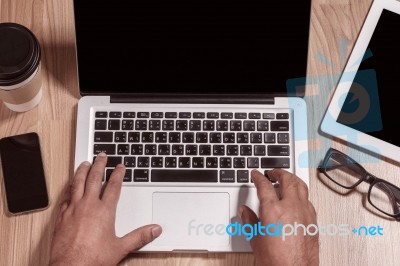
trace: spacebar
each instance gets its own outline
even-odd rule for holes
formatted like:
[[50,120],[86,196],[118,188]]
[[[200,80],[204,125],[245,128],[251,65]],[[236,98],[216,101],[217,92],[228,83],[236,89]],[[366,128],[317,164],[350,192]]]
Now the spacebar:
[[162,169],[160,170],[151,170],[151,181],[154,182],[218,182],[218,170],[168,170]]

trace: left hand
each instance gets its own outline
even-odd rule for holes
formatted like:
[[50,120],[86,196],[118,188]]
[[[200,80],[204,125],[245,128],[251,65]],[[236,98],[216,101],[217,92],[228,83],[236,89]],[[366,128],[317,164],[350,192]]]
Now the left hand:
[[115,227],[116,209],[126,168],[121,164],[116,166],[102,194],[102,180],[107,160],[107,156],[103,153],[98,155],[92,167],[89,162],[82,163],[79,167],[76,173],[67,198],[61,206],[59,215],[57,219],[52,244],[50,260],[50,265],[115,265],[128,254],[141,248],[152,241],[160,235],[163,229],[158,225],[147,225],[137,229],[120,238],[115,235]]

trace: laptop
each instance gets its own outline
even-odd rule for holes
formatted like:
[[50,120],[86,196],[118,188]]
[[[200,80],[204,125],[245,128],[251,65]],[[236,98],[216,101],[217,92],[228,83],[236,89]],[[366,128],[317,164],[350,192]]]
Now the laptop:
[[122,162],[127,168],[116,216],[116,234],[121,236],[140,226],[152,223],[161,224],[163,235],[139,251],[192,252],[241,252],[252,251],[241,230],[233,231],[231,225],[238,225],[237,208],[245,203],[257,212],[259,202],[250,175],[252,168],[264,172],[273,168],[283,168],[298,175],[308,184],[307,151],[307,112],[304,100],[304,84],[297,84],[294,90],[287,88],[288,79],[306,77],[311,1],[270,1],[260,0],[238,1],[176,0],[151,1],[118,0],[103,2],[88,0],[74,0],[77,56],[80,92],[82,96],[78,105],[75,170],[82,161],[93,161],[99,152],[108,153],[108,162],[103,181],[106,182],[114,166]]

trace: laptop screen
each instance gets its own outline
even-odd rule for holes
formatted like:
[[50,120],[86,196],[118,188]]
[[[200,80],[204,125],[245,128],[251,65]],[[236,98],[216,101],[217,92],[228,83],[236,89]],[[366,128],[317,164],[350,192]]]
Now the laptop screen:
[[286,80],[306,76],[311,0],[292,0],[280,1],[258,0],[173,0],[116,0],[110,1],[74,0],[80,89],[82,94],[108,95],[132,93],[201,94],[262,94],[287,95]]

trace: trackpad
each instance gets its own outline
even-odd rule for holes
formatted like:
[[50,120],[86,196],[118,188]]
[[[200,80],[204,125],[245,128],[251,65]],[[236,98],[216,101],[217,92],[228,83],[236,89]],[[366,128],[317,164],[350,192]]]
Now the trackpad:
[[163,234],[151,244],[155,246],[171,247],[171,249],[199,249],[206,250],[211,247],[225,246],[229,245],[229,236],[225,231],[226,226],[230,223],[229,202],[229,193],[177,193],[157,192],[153,194],[153,223],[160,224],[163,229]]

